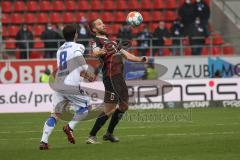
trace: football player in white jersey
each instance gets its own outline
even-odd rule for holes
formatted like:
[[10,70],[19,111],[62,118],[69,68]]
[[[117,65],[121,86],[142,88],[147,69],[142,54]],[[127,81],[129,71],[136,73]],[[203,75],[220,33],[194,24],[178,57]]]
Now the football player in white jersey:
[[[84,119],[88,115],[89,98],[84,91],[78,92],[74,92],[74,86],[79,91],[81,80],[82,82],[84,78],[90,81],[94,80],[94,75],[90,74],[87,70],[88,66],[85,61],[83,55],[85,48],[82,44],[77,44],[76,41],[78,36],[77,31],[77,27],[74,25],[66,25],[63,30],[63,34],[66,42],[58,49],[57,54],[57,61],[58,69],[56,74],[54,78],[59,82],[60,80],[60,85],[58,85],[57,89],[53,87],[55,91],[53,95],[53,110],[50,117],[46,121],[44,125],[42,137],[40,143],[39,149],[44,150],[49,149],[48,144],[48,139],[52,132],[55,126],[57,121],[61,116],[63,112],[66,105],[71,106],[75,111],[72,119],[67,125],[63,127],[63,130],[67,136],[69,142],[73,144],[75,143],[73,132],[74,128],[79,121]],[[73,88],[72,93],[71,92],[71,87]]]

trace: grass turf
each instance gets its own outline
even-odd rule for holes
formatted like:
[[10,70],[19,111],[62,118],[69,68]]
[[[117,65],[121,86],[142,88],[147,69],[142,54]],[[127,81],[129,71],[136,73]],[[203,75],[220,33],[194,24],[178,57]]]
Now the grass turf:
[[103,142],[102,137],[107,126],[106,124],[99,133],[98,137],[102,144],[98,145],[86,145],[85,141],[89,131],[95,120],[80,122],[74,133],[77,141],[75,145],[68,144],[62,129],[64,122],[59,122],[51,137],[49,142],[51,149],[47,151],[42,151],[38,150],[39,140],[40,140],[43,124],[49,114],[45,113],[13,114],[0,114],[0,159],[7,160],[26,160],[39,159],[46,160],[50,159],[65,160],[85,159],[90,160],[104,160],[108,159],[115,160],[160,160],[204,160],[234,160],[238,160],[240,156],[240,109],[236,108],[210,108],[206,109],[194,109],[190,110],[178,109],[156,110],[129,111],[122,122],[119,125],[115,133],[120,138],[120,142],[115,144],[108,142]]

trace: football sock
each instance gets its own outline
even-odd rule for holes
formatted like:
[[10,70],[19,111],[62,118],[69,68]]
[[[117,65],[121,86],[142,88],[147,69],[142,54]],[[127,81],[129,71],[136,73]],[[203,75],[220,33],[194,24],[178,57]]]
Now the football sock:
[[88,114],[89,113],[85,110],[79,111],[81,110],[77,110],[72,119],[68,124],[71,130],[74,130],[75,127],[79,122],[80,121],[86,118]]
[[112,134],[114,130],[114,129],[118,123],[121,119],[124,113],[124,112],[121,111],[117,108],[113,114],[107,130],[108,133]]
[[56,119],[53,117],[49,117],[45,123],[44,125],[43,132],[42,136],[41,141],[45,143],[48,143],[48,139],[52,132],[56,124]]
[[96,136],[97,133],[104,124],[105,124],[109,117],[103,112],[98,116],[98,118],[96,120],[94,125],[90,133],[90,136]]
[[73,120],[68,123],[68,124],[71,130],[73,131],[75,127],[79,122],[80,121],[75,121]]

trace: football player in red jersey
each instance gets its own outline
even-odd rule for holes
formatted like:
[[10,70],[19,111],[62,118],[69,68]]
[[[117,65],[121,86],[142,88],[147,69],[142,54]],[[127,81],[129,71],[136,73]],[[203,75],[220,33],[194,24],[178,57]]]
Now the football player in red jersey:
[[[104,110],[98,117],[92,129],[89,134],[89,136],[86,142],[88,144],[95,144],[99,143],[97,140],[96,135],[99,130],[103,126],[110,116],[112,116],[106,133],[103,137],[104,142],[105,141],[118,142],[119,140],[113,133],[114,129],[128,108],[128,89],[124,78],[123,71],[123,58],[124,58],[130,61],[137,62],[147,62],[149,58],[145,57],[137,57],[123,49],[119,47],[115,41],[111,41],[108,37],[106,30],[106,26],[101,19],[96,19],[91,21],[89,25],[90,30],[94,34],[94,38],[91,46],[92,48],[92,52],[93,56],[98,57],[102,65],[103,81],[105,89],[104,104]],[[117,104],[120,107],[116,108]]]

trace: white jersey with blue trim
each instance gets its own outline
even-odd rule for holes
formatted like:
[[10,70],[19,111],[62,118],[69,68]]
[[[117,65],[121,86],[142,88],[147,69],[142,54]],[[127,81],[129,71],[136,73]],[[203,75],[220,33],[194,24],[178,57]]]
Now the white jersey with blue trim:
[[[85,60],[83,56],[85,49],[85,48],[82,44],[78,44],[74,42],[66,42],[58,49],[57,54],[57,64],[59,71],[62,75],[62,76],[66,76],[64,80],[64,84],[68,85],[77,86],[79,85],[82,80],[83,82],[83,77],[80,76],[81,71],[83,70],[87,70],[88,66],[86,63],[81,64],[79,63],[85,62]],[[70,60],[76,59],[80,62],[74,62]],[[71,68],[75,67],[74,68],[74,69]]]

